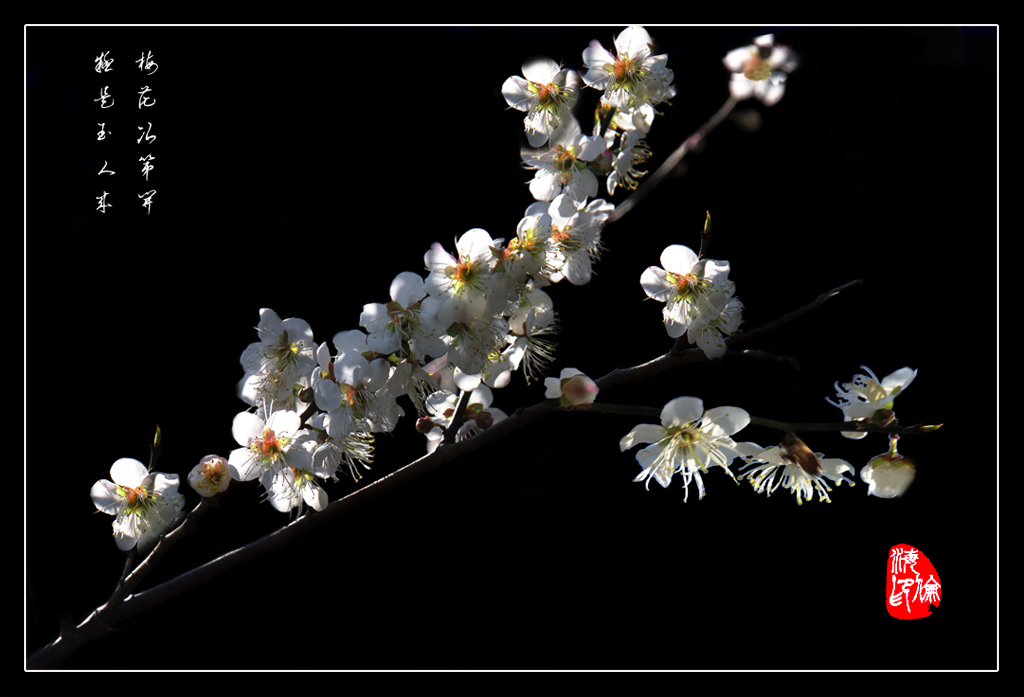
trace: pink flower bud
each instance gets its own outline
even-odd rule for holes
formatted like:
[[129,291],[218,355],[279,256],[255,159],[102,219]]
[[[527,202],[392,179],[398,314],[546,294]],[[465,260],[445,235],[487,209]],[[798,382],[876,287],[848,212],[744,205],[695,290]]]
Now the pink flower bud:
[[595,382],[588,377],[581,374],[569,378],[561,384],[563,399],[571,405],[586,407],[593,403],[599,391],[599,389]]

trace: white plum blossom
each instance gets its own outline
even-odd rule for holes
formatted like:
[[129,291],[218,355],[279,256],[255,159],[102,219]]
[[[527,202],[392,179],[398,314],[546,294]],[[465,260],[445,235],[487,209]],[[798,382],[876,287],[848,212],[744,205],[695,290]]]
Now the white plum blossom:
[[188,476],[188,481],[193,490],[203,497],[210,497],[227,489],[232,480],[228,472],[226,459],[216,455],[208,455],[201,459],[200,463],[193,468]]
[[781,99],[784,93],[787,75],[798,67],[798,60],[794,52],[784,46],[775,46],[773,33],[756,37],[753,44],[730,51],[723,60],[725,67],[731,71],[730,92],[734,99],[742,100],[753,96],[768,106],[773,105]]
[[674,338],[686,334],[689,343],[697,343],[709,358],[717,358],[725,353],[725,345],[720,334],[734,332],[739,325],[742,304],[733,298],[735,284],[727,278],[731,267],[727,261],[701,259],[689,248],[682,245],[671,245],[663,250],[660,260],[664,268],[652,266],[643,272],[640,281],[645,293],[651,298],[665,303],[663,318],[667,333]]
[[369,424],[382,418],[376,392],[384,387],[390,374],[390,365],[387,359],[381,358],[370,361],[352,346],[353,336],[362,336],[360,331],[348,332],[339,332],[334,341],[338,355],[332,359],[326,343],[320,345],[316,353],[318,364],[310,378],[317,407],[328,414],[328,429],[333,438],[340,438],[351,431],[372,429]]
[[550,265],[549,257],[552,246],[552,225],[547,202],[538,202],[531,205],[517,226],[516,236],[510,240],[506,248],[496,254],[495,277],[499,279],[505,279],[503,290],[508,295],[521,295],[527,282],[531,279],[537,284],[547,284],[550,276],[554,270]]
[[126,551],[138,545],[140,549],[149,546],[170,526],[184,506],[184,497],[178,492],[179,478],[177,474],[150,472],[140,461],[130,458],[120,458],[110,467],[111,480],[99,480],[92,486],[90,494],[95,507],[103,513],[116,516],[113,526],[113,533],[118,549]]
[[450,296],[442,302],[437,314],[439,324],[447,328],[443,338],[448,347],[447,360],[450,365],[469,375],[478,375],[493,356],[501,351],[508,328],[506,318],[492,314],[485,300],[471,298],[458,303]]
[[740,454],[736,452],[737,445],[730,436],[748,426],[750,418],[745,410],[735,407],[719,407],[704,411],[702,400],[692,397],[680,397],[667,403],[661,413],[662,426],[647,424],[638,425],[620,440],[620,450],[624,452],[638,443],[652,443],[647,447],[639,451],[636,456],[642,471],[633,481],[645,480],[648,488],[651,476],[666,488],[676,472],[682,475],[685,489],[684,503],[687,499],[689,486],[695,478],[701,499],[705,494],[701,473],[707,473],[707,467],[720,466],[735,480],[728,465]]
[[364,431],[355,431],[348,433],[337,439],[331,437],[327,431],[326,422],[327,415],[321,413],[310,419],[310,427],[316,435],[307,447],[312,447],[313,472],[321,478],[337,481],[337,473],[343,464],[347,467],[354,481],[358,482],[362,477],[359,466],[369,470],[373,459],[373,445],[374,439],[371,433]]
[[311,436],[307,431],[301,429],[301,416],[295,411],[283,410],[272,413],[266,421],[255,414],[244,412],[237,414],[232,425],[232,435],[241,447],[230,452],[228,460],[228,471],[232,479],[239,481],[248,481],[259,478],[266,491],[271,491],[274,474],[286,468],[301,470],[310,469],[312,460],[310,454],[300,445]]
[[[722,286],[722,294],[716,298],[716,302],[708,303],[701,316],[707,321],[691,322],[686,336],[702,350],[709,359],[719,358],[727,352],[725,337],[733,335],[738,329],[742,321],[743,306],[740,300],[734,297],[735,285],[730,282]],[[715,314],[717,303],[723,300],[725,304]]]
[[239,396],[251,405],[271,404],[273,409],[295,407],[295,384],[305,386],[308,374],[315,364],[313,334],[309,324],[302,319],[292,318],[282,320],[272,309],[264,308],[260,310],[260,321],[256,328],[261,341],[249,345],[241,356],[240,361],[247,375],[239,385]]
[[285,468],[273,473],[272,480],[267,488],[267,499],[273,508],[281,512],[288,512],[297,508],[301,515],[303,502],[318,512],[324,510],[328,504],[328,495],[316,480],[314,472],[308,469],[299,469]]
[[545,369],[554,359],[555,343],[549,337],[557,333],[557,320],[550,295],[539,289],[531,288],[523,296],[518,307],[513,311],[509,318],[509,333],[506,339],[515,350],[509,357],[514,363],[510,368],[515,371],[521,364],[527,384],[541,376]]
[[601,199],[592,201],[582,208],[571,196],[562,193],[549,203],[539,202],[531,205],[527,210],[528,215],[546,212],[549,218],[551,232],[548,238],[548,257],[544,267],[549,282],[556,283],[564,278],[574,285],[583,285],[589,282],[592,275],[593,262],[599,258],[601,250],[601,229],[615,207]]
[[436,297],[428,297],[425,283],[421,277],[411,272],[401,272],[392,282],[390,288],[391,302],[386,304],[372,303],[364,305],[359,324],[369,332],[365,342],[369,350],[386,355],[399,351],[416,360],[428,356],[436,357],[445,354],[446,348],[440,338],[441,330],[433,320],[440,302]]
[[[880,409],[891,410],[895,397],[908,387],[917,375],[917,371],[904,367],[890,374],[880,381],[870,369],[865,366],[861,366],[869,375],[857,374],[850,383],[845,383],[841,386],[836,382],[837,402],[826,397],[826,401],[842,410],[845,422],[871,418]],[[867,433],[862,431],[855,432],[841,432],[843,436],[852,439],[862,439]]]
[[[468,304],[482,311],[493,311],[491,301],[499,310],[503,299],[492,292],[493,254],[492,249],[498,246],[502,240],[494,240],[484,229],[474,228],[463,234],[456,242],[458,259],[446,252],[440,243],[434,243],[429,251],[425,253],[424,260],[429,273],[425,282],[425,288],[429,294],[441,300],[452,299],[457,305]],[[442,332],[446,327],[443,321],[437,320]],[[487,301],[486,306],[480,306],[479,300]]]
[[819,495],[819,501],[831,502],[828,493],[831,489],[824,478],[831,479],[838,486],[845,482],[854,487],[854,481],[846,477],[844,472],[854,472],[854,467],[842,459],[826,458],[820,453],[815,453],[821,471],[814,475],[800,465],[785,445],[762,447],[752,442],[737,443],[735,450],[747,463],[740,468],[747,471],[740,476],[748,479],[756,493],[765,493],[770,497],[780,486],[791,491],[796,497],[797,504],[802,505],[804,499],[812,501],[816,489]]
[[623,30],[614,40],[616,52],[614,56],[595,39],[583,52],[584,63],[588,69],[581,78],[588,86],[606,92],[602,97],[602,103],[621,110],[635,109],[646,104],[655,104],[666,101],[675,95],[675,89],[671,84],[674,74],[667,67],[667,55],[652,55],[651,39],[647,31],[641,26],[630,26]]
[[[465,439],[507,418],[506,414],[501,410],[491,406],[493,399],[493,393],[486,385],[480,384],[468,396],[463,422],[456,433],[456,441]],[[426,401],[429,418],[420,421],[426,422],[419,427],[427,437],[427,452],[431,453],[440,445],[444,431],[451,425],[460,397],[447,391],[438,391],[431,395]]]
[[528,141],[531,147],[539,147],[546,143],[550,134],[560,126],[567,118],[571,118],[571,110],[577,99],[581,82],[576,71],[563,69],[550,58],[539,57],[526,62],[522,67],[523,77],[515,76],[509,77],[502,86],[502,94],[509,106],[528,113],[524,121]]
[[530,193],[539,201],[549,201],[564,192],[577,202],[582,203],[589,197],[595,197],[598,191],[597,177],[587,164],[605,153],[605,140],[599,136],[584,136],[575,118],[570,118],[550,136],[550,147],[541,151],[525,150],[521,153],[525,168],[538,170],[529,184]]
[[[645,142],[640,139],[645,134],[638,129],[633,129],[622,134],[618,152],[613,161],[613,171],[609,173],[606,182],[606,187],[609,195],[614,195],[615,189],[620,186],[628,190],[636,189],[640,179],[646,174],[646,170],[636,169],[649,159],[652,153]],[[606,140],[616,137],[613,131],[609,131]]]
[[563,368],[558,378],[545,378],[545,397],[549,399],[559,399],[560,405],[570,407],[589,408],[595,400],[599,390],[595,382],[580,371],[574,368]]

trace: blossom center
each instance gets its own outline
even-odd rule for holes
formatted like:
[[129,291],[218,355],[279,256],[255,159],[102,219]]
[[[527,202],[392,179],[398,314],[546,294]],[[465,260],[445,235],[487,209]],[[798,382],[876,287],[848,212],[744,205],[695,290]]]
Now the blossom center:
[[757,81],[764,80],[769,78],[771,71],[771,65],[769,61],[761,58],[758,53],[754,53],[743,65],[743,74],[746,79]]
[[261,434],[261,438],[253,442],[253,447],[265,460],[276,461],[283,453],[284,445],[287,445],[287,438],[279,437],[269,428],[265,428]]
[[642,67],[643,62],[641,56],[628,56],[624,57],[619,57],[611,67],[612,76],[615,83],[618,88],[629,91],[646,81],[649,75]]
[[701,283],[695,273],[692,272],[677,278],[674,282],[676,301],[685,301],[689,302],[695,299],[699,295],[701,288]]
[[552,226],[552,233],[551,238],[563,251],[570,252],[574,251],[580,248],[581,244],[580,240],[574,235],[572,227],[568,227],[564,229],[560,229],[556,226]]
[[577,161],[574,149],[570,146],[555,145],[553,149],[553,158],[557,168],[564,171],[568,171],[577,168]]
[[126,488],[124,495],[125,506],[133,513],[137,513],[146,507],[150,494],[143,485],[135,488]]

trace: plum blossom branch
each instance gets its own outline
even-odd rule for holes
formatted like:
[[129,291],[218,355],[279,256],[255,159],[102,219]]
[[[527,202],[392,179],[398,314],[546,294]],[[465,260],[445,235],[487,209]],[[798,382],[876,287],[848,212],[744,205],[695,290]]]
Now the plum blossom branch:
[[731,347],[763,332],[774,330],[815,309],[840,293],[858,285],[863,285],[863,280],[856,279],[820,295],[812,302],[798,309],[786,314],[771,322],[751,330],[737,333],[725,341]]
[[606,222],[606,226],[616,222],[629,212],[668,176],[688,152],[704,140],[708,134],[722,122],[735,107],[738,101],[735,97],[730,96],[714,115],[703,125],[686,139],[644,183],[615,209]]
[[[519,409],[512,415],[471,438],[456,442],[445,442],[432,453],[418,459],[330,504],[322,511],[304,515],[278,530],[152,588],[136,593],[130,593],[176,542],[191,533],[198,521],[216,502],[204,498],[179,526],[163,537],[146,558],[119,585],[106,603],[92,612],[84,621],[29,657],[27,668],[38,669],[57,666],[80,647],[105,635],[113,625],[201,585],[224,571],[263,554],[280,549],[285,543],[308,530],[357,511],[379,497],[417,478],[443,464],[485,448],[512,433],[559,410],[556,402],[546,399],[531,406]],[[677,351],[678,343],[671,351],[644,363],[625,369],[616,369],[595,381],[602,393],[618,385],[650,378],[671,368],[690,363],[709,362],[701,348],[691,348]],[[739,337],[748,338],[762,331],[776,328],[818,307],[831,298],[862,282],[855,280],[821,295],[809,304],[764,325],[732,338],[730,345]],[[802,424],[786,424],[784,430],[838,430],[845,424],[830,424],[828,429],[811,429]],[[906,433],[920,432],[920,427],[907,427]],[[594,403],[591,410],[600,411],[601,403]],[[459,403],[464,402],[467,397],[464,391]],[[734,355],[755,355],[744,351]]]
[[[837,422],[789,422],[750,415],[750,424],[787,432],[831,432],[856,431],[902,435],[919,435],[936,430],[939,426],[927,426],[919,424],[911,426],[901,426],[893,424],[887,426],[859,421]],[[593,405],[587,412],[592,413],[607,413],[657,418],[661,416],[662,408],[633,405],[610,404],[601,402]]]

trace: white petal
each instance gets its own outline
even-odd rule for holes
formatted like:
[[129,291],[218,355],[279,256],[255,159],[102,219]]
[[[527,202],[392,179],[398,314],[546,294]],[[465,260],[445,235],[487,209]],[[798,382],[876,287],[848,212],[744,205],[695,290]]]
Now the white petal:
[[708,410],[703,421],[702,430],[712,435],[719,436],[731,436],[746,427],[750,422],[750,415],[744,410],[737,407],[716,407]]
[[752,57],[753,54],[750,45],[732,50],[727,54],[723,60],[726,68],[735,73],[743,71],[743,64]]
[[228,472],[231,478],[237,481],[249,481],[254,479],[262,473],[262,468],[258,463],[252,452],[247,448],[241,448],[232,451],[229,455],[228,464]]
[[678,276],[685,275],[691,272],[699,260],[698,256],[688,247],[681,245],[671,245],[663,250],[660,259],[663,268],[674,275]]
[[141,485],[148,474],[147,468],[138,460],[131,458],[120,458],[115,462],[111,468],[110,473],[113,482],[127,488],[135,488]]
[[665,428],[651,424],[642,424],[635,427],[625,436],[620,441],[620,451],[624,451],[629,449],[638,443],[654,443],[665,437]]
[[666,404],[662,410],[661,419],[663,426],[678,425],[682,425],[696,421],[702,417],[704,412],[703,404],[701,399],[692,397],[681,397],[673,400]]
[[542,85],[546,85],[553,82],[559,71],[559,67],[557,63],[551,59],[546,57],[536,57],[525,63],[522,67],[523,76],[528,80]]
[[648,296],[661,302],[667,302],[673,295],[675,288],[674,284],[669,281],[665,270],[659,267],[652,266],[647,268],[641,276],[640,282],[643,289]]
[[99,480],[92,487],[90,493],[93,502],[97,509],[109,515],[116,515],[120,509],[122,503],[122,499],[117,493],[115,484],[107,480]]
[[268,420],[267,426],[277,434],[293,434],[300,429],[301,421],[301,417],[297,412],[289,410],[283,410],[272,413]]
[[401,305],[403,309],[408,309],[411,305],[425,297],[426,293],[424,281],[420,276],[412,272],[402,272],[393,280],[390,289],[390,295],[393,300]]
[[510,107],[514,108],[520,111],[528,111],[532,105],[536,96],[529,90],[527,81],[518,76],[510,76],[503,84],[501,90],[502,95]]
[[626,27],[617,37],[614,42],[617,51],[620,56],[634,56],[642,52],[650,52],[649,46],[651,39],[647,31],[641,26],[633,26]]

